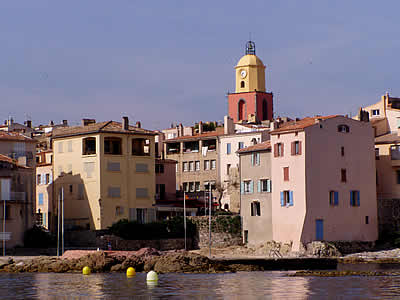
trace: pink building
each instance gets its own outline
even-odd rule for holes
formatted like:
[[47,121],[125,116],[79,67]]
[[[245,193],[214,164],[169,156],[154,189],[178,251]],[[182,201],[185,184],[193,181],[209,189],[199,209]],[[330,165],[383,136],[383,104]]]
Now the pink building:
[[314,240],[335,241],[376,241],[378,236],[377,208],[374,145],[374,133],[370,123],[358,121],[341,116],[329,116],[307,118],[297,121],[290,122],[271,132],[271,144],[272,148],[271,171],[273,180],[272,195],[272,224],[273,240],[280,242],[293,243],[292,250],[297,251],[304,245]]

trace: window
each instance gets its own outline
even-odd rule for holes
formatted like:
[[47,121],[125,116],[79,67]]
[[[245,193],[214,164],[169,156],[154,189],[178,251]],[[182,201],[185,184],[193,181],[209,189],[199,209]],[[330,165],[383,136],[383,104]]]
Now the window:
[[120,187],[108,187],[108,197],[113,198],[119,198],[121,196],[120,193]]
[[37,185],[40,185],[41,183],[41,174],[38,174],[37,177]]
[[189,163],[189,171],[192,172],[194,171],[194,163],[195,162],[191,161]]
[[120,163],[118,162],[110,162],[110,160],[107,164],[107,170],[110,171],[120,171]]
[[158,195],[158,199],[163,200],[165,200],[165,184],[156,184],[156,194]]
[[345,125],[341,124],[343,125],[338,125],[338,132],[347,133],[349,132],[349,126]]
[[210,161],[209,160],[205,160],[204,163],[204,170],[210,170]]
[[226,167],[226,175],[229,175],[230,170],[231,166],[231,164],[227,164]]
[[291,143],[291,155],[301,155],[301,141],[295,141]]
[[122,142],[121,138],[111,137],[105,137],[104,140],[104,152],[105,154],[120,155],[122,154]]
[[44,205],[44,194],[43,193],[39,193],[38,198],[39,198],[38,201],[38,205]]
[[84,162],[83,168],[85,173],[86,173],[86,178],[92,178],[93,176],[94,171],[95,167],[95,163],[93,162]]
[[136,172],[140,173],[144,173],[148,172],[148,164],[140,163],[136,163]]
[[329,194],[329,202],[330,206],[338,206],[339,202],[337,201],[339,201],[338,196],[338,192],[336,191],[330,191]]
[[78,200],[84,200],[84,184],[79,184],[78,187]]
[[244,88],[245,86],[245,82],[243,81],[241,81],[241,88]]
[[380,113],[379,109],[375,109],[373,110],[372,111],[372,115],[375,116],[379,115]]
[[280,195],[281,197],[281,205],[282,207],[285,206],[287,207],[292,206],[294,205],[293,196],[293,191],[285,190],[287,191],[282,191]]
[[189,190],[190,192],[194,192],[195,188],[194,182],[189,182]]
[[251,162],[252,166],[256,166],[260,165],[260,153],[252,153],[251,160]]
[[347,181],[346,170],[347,169],[341,169],[341,182],[346,182]]
[[63,142],[59,142],[58,145],[58,151],[59,153],[63,153]]
[[50,175],[48,172],[45,176],[46,176],[45,179],[46,177],[45,181],[45,184],[50,184]]
[[260,203],[259,201],[253,201],[251,204],[251,216],[261,216]]
[[155,172],[158,173],[164,173],[164,165],[162,164],[156,164],[155,167]]
[[365,224],[369,224],[369,216],[365,216]]
[[350,191],[350,205],[353,206],[360,206],[360,192],[356,190],[352,190],[354,191]]
[[184,182],[183,185],[183,191],[188,192],[189,190],[189,186],[187,182]]
[[248,230],[244,230],[244,243],[247,244],[248,242]]
[[189,170],[188,167],[188,162],[183,162],[183,172],[187,172]]
[[211,160],[211,170],[215,170],[216,168],[216,160]]
[[400,170],[396,170],[396,180],[397,184],[400,184]]
[[342,145],[341,150],[341,156],[344,156],[345,155],[344,148]]
[[283,143],[276,143],[274,146],[274,157],[282,157],[284,154],[284,147]]
[[391,147],[390,145],[391,160],[400,160],[400,145],[392,145]]
[[139,208],[137,208],[136,211],[136,219],[139,224],[144,224],[145,222],[145,209]]
[[200,161],[195,161],[195,169],[196,171],[200,171]]
[[73,150],[72,145],[72,141],[68,141],[67,144],[67,150],[68,152],[72,152]]
[[200,182],[195,182],[195,189],[196,191],[200,191]]
[[283,170],[283,175],[284,181],[289,181],[289,167],[284,167]]
[[226,152],[227,154],[231,154],[231,143],[227,143],[227,147]]
[[253,181],[249,180],[245,181],[243,181],[242,184],[241,189],[242,193],[246,194],[250,194],[253,193]]
[[379,153],[379,148],[375,148],[375,159],[378,160],[379,160],[380,156]]
[[136,188],[136,197],[139,198],[147,198],[148,196],[148,189],[146,188]]
[[258,181],[258,192],[268,192],[270,193],[272,189],[271,188],[271,180],[269,179],[262,179]]
[[244,148],[244,142],[239,142],[238,144],[238,148],[239,150]]
[[142,139],[132,139],[132,155],[141,156],[149,156],[150,154],[150,140],[148,139],[144,139],[140,138]]
[[73,186],[71,183],[69,186],[69,193],[73,193]]
[[84,138],[82,141],[82,155],[89,155],[96,154],[96,138],[94,137],[87,137],[89,138]]
[[115,216],[118,216],[123,215],[124,211],[124,208],[121,206],[116,206],[115,211]]

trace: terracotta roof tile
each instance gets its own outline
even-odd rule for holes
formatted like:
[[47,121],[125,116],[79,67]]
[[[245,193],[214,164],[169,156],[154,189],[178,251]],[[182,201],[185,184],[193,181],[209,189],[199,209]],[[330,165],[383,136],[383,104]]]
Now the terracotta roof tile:
[[128,130],[122,129],[122,125],[120,122],[110,121],[106,122],[102,122],[86,125],[88,126],[78,126],[55,128],[52,134],[53,138],[70,136],[77,135],[87,134],[91,133],[106,132],[136,134],[145,134],[154,135],[153,131],[135,127],[130,125]]
[[269,140],[244,148],[239,150],[236,152],[240,154],[243,153],[253,152],[260,151],[265,151],[271,149],[271,147],[270,140]]
[[19,133],[14,132],[10,132],[0,131],[0,140],[19,141],[21,141],[31,143],[36,143],[34,142],[36,141],[31,138],[29,138]]
[[324,120],[336,117],[340,115],[331,115],[329,116],[323,116],[307,117],[297,121],[291,121],[283,124],[281,127],[271,131],[271,134],[276,134],[284,132],[288,132],[297,131],[303,130],[303,129],[314,125],[318,119],[323,120]]
[[215,137],[219,136],[224,135],[224,129],[223,127],[219,127],[214,131],[206,132],[201,134],[197,134],[190,136],[183,136],[172,139],[165,140],[164,142],[173,142],[183,140],[187,140],[200,139],[204,137]]

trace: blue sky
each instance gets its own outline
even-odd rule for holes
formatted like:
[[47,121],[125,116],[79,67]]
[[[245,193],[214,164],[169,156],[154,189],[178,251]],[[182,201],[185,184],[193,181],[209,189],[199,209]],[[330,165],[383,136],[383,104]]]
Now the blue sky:
[[355,114],[358,107],[376,102],[387,91],[394,96],[400,96],[398,81],[400,70],[398,55],[400,48],[398,12],[400,8],[400,2],[394,1],[235,1],[149,1],[117,0],[53,1],[0,1],[0,92],[2,106],[0,120],[5,120],[10,113],[20,123],[28,116],[35,124],[66,119],[76,125],[82,117],[92,117],[98,120],[120,120],[122,115],[128,115],[132,123],[140,119],[144,128],[155,129],[168,127],[173,122],[181,122],[187,125],[200,120],[222,120],[227,111],[226,92],[234,90],[234,66],[244,53],[244,46],[250,33],[256,44],[257,54],[267,67],[267,89],[274,93],[274,110],[279,116],[301,117],[319,114]]

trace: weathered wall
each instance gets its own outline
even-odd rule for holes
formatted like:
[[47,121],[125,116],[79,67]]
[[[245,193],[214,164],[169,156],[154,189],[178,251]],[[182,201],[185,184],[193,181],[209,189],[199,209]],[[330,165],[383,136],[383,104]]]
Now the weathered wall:
[[[211,225],[212,229],[211,234],[211,247],[216,248],[220,248],[227,247],[235,245],[242,245],[242,241],[240,221],[240,216],[212,216],[212,220]],[[195,217],[188,217],[196,226],[197,234],[193,241],[194,247],[198,248],[209,247],[209,216],[197,216]]]

